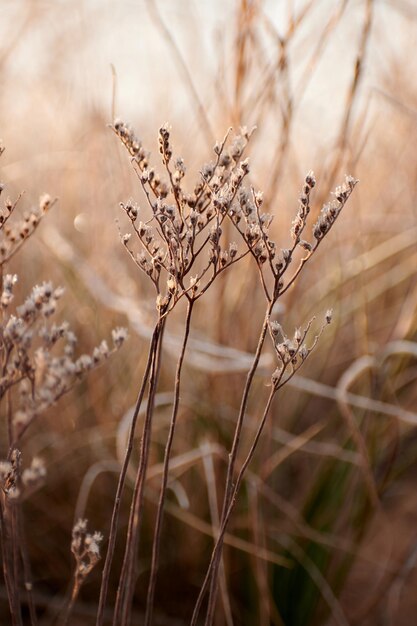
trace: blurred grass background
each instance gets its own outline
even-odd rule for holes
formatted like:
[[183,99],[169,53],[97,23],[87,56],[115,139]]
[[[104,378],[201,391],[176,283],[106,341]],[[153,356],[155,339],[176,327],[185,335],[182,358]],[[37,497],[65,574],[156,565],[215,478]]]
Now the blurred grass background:
[[[107,534],[125,431],[123,418],[134,403],[154,314],[151,294],[120,246],[116,218],[126,228],[118,203],[131,198],[143,201],[124,151],[107,125],[117,116],[131,123],[152,153],[153,165],[158,165],[156,131],[166,120],[172,125],[175,153],[185,158],[191,183],[228,127],[257,126],[250,148],[252,185],[264,191],[267,206],[274,212],[276,240],[285,248],[302,178],[311,167],[317,176],[316,211],[346,172],[362,181],[328,240],[277,313],[288,330],[333,306],[336,320],[302,373],[276,402],[269,429],[248,475],[229,533],[225,558],[228,600],[235,624],[320,624],[409,625],[416,611],[417,498],[415,492],[417,447],[416,374],[417,245],[416,196],[417,87],[415,54],[417,10],[411,0],[194,1],[2,1],[0,29],[0,136],[7,150],[1,161],[1,179],[12,197],[24,188],[27,206],[46,190],[60,202],[10,268],[19,274],[21,293],[47,278],[66,287],[61,319],[68,319],[78,335],[80,352],[90,349],[117,324],[129,324],[132,339],[108,366],[97,371],[26,434],[24,456],[41,455],[48,461],[48,482],[25,506],[37,601],[44,612],[42,623],[49,624],[66,591],[72,567],[69,545],[74,514],[86,515],[92,526]],[[214,494],[219,496],[248,354],[254,349],[264,307],[254,274],[242,266],[240,280],[224,275],[196,314],[174,456],[178,457],[171,484],[158,587],[156,624],[187,624],[210,552]],[[167,428],[173,364],[182,320],[181,310],[171,322],[154,439],[141,575],[146,583],[155,500]],[[92,624],[100,579],[99,567],[81,593],[73,624]],[[265,390],[266,379],[260,374],[250,408],[254,421]],[[135,607],[140,618],[147,586],[139,580]],[[1,588],[1,621],[7,623],[7,600]],[[279,565],[281,555],[295,562],[289,571]],[[126,524],[128,492],[121,529]],[[231,623],[225,614],[217,624]],[[117,577],[110,590],[114,599]]]

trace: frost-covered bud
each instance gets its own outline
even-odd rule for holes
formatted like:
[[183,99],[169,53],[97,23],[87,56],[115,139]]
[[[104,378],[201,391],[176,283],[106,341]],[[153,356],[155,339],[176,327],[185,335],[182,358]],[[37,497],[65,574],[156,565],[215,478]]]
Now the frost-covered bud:
[[292,342],[288,340],[286,343],[286,348],[287,346],[288,353],[291,358],[296,354],[297,346],[297,345]]
[[79,357],[75,363],[75,371],[77,374],[81,374],[91,369],[93,365],[93,361],[90,355],[84,354]]
[[217,245],[220,239],[222,233],[222,229],[219,227],[214,226],[210,229],[210,233],[209,237],[211,242],[215,245]]
[[286,344],[285,341],[284,342],[277,344],[276,347],[277,352],[280,358],[284,361],[287,359],[288,355],[288,349]]
[[44,213],[50,208],[51,204],[51,198],[48,194],[44,194],[40,197],[39,202],[39,206],[42,213]]
[[170,275],[167,281],[167,286],[168,292],[172,294],[176,292],[177,286],[175,278],[171,275]]
[[96,560],[100,559],[100,544],[103,539],[102,533],[96,531],[93,535],[87,534],[85,538],[84,543],[88,555],[91,560]]
[[191,292],[194,294],[196,293],[200,284],[200,281],[198,280],[198,276],[193,276],[195,277],[190,277],[190,282],[189,280]]
[[112,330],[112,339],[113,343],[116,348],[120,348],[128,337],[128,332],[126,328],[124,327],[116,327],[116,328]]
[[261,207],[263,203],[264,199],[264,196],[262,191],[258,191],[254,193],[254,200],[258,207]]
[[249,158],[247,158],[241,162],[240,165],[243,175],[247,175],[249,172],[250,171]]
[[231,242],[229,246],[229,254],[231,259],[234,259],[236,256],[238,251],[238,247],[236,243],[235,242]]
[[275,387],[279,382],[281,378],[282,374],[282,367],[277,367],[275,371],[273,373],[271,379],[272,385]]
[[275,338],[280,334],[283,336],[284,335],[281,324],[280,325],[277,321],[273,321],[271,322],[270,323],[270,327],[272,336]]
[[31,466],[23,471],[22,476],[22,482],[25,487],[36,488],[42,483],[46,475],[46,469],[45,465],[44,460],[39,457],[34,457],[31,462]]
[[299,246],[309,252],[312,250],[312,245],[308,242],[304,240],[300,240],[299,242]]
[[138,233],[141,238],[143,238],[145,235],[148,229],[148,227],[142,222],[140,222],[138,228]]
[[13,298],[13,288],[16,283],[18,279],[16,275],[6,274],[3,279],[3,291],[1,295],[0,303],[2,308],[6,309],[9,305]]
[[306,184],[310,189],[314,188],[316,181],[313,171],[310,170],[307,175],[305,180]]
[[104,339],[99,346],[94,349],[93,354],[93,360],[95,364],[97,364],[102,360],[108,357],[109,355],[109,348],[107,343]]
[[156,307],[158,311],[163,311],[168,304],[169,303],[169,299],[161,294],[158,294],[157,298],[156,299]]
[[128,201],[126,205],[124,203],[120,203],[120,205],[126,212],[129,218],[133,221],[135,221],[137,217],[138,213],[138,208],[136,204],[135,205],[132,201]]
[[203,166],[201,174],[205,180],[208,180],[213,176],[214,172],[214,164],[212,163],[208,163]]
[[223,267],[225,267],[228,262],[228,252],[226,251],[222,251],[220,255],[220,265]]
[[12,470],[12,464],[8,461],[0,461],[0,481],[3,482],[11,472]]

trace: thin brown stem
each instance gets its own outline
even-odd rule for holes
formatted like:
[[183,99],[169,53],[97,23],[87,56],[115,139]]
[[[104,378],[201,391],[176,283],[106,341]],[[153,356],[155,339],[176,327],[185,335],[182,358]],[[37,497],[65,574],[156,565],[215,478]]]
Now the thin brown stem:
[[[212,557],[206,576],[207,581],[211,580],[210,592],[206,617],[205,626],[212,626],[213,622],[217,596],[218,578],[217,572],[218,564],[221,560],[221,556],[224,539],[225,534],[229,520],[234,508],[239,490],[245,473],[254,455],[264,428],[271,406],[273,400],[277,392],[289,381],[312,351],[317,344],[319,338],[324,330],[324,325],[320,332],[315,338],[313,344],[309,350],[307,356],[298,366],[294,366],[292,371],[286,378],[285,375],[289,362],[283,362],[281,371],[278,376],[272,383],[271,390],[256,433],[246,457],[240,469],[234,486],[231,494],[226,514],[222,518],[222,522],[218,537],[213,550]],[[311,326],[311,322],[309,322],[303,334],[300,345],[303,343]],[[295,354],[298,355],[299,347]]]
[[12,626],[18,626],[19,623],[17,618],[16,611],[14,589],[14,582],[10,556],[10,532],[8,526],[7,513],[6,509],[7,505],[6,498],[2,493],[1,495],[2,502],[0,508],[0,536],[3,572],[3,573],[12,621]]
[[[238,492],[242,482],[244,474],[253,457],[268,416],[272,402],[276,392],[276,387],[272,386],[260,423],[249,451],[242,465],[231,494],[226,514],[223,517],[222,523],[216,543],[213,551],[212,560],[207,571],[208,580],[211,576],[211,586],[205,625],[210,626],[213,622],[214,612],[216,604],[217,595],[218,579],[216,568],[221,559],[221,555],[224,541],[224,537],[229,520],[235,506]],[[212,570],[212,575],[209,571]]]
[[67,626],[69,619],[76,601],[80,591],[81,585],[76,574],[75,576],[74,583],[69,601],[63,618],[62,619],[61,626]]
[[17,512],[17,521],[19,538],[20,554],[22,563],[24,580],[24,584],[26,592],[30,618],[30,626],[37,626],[38,621],[37,618],[36,610],[33,598],[33,585],[31,569],[27,546],[25,530],[24,526],[23,513],[20,503],[18,503],[19,509]]
[[19,589],[20,569],[20,559],[18,543],[18,536],[17,503],[12,503],[9,509],[11,524],[12,560],[13,566],[13,585],[14,607],[16,618],[16,623],[20,625],[22,624],[20,597]]
[[[221,527],[223,527],[223,521],[229,506],[231,496],[233,487],[233,477],[243,424],[244,419],[248,402],[249,394],[258,365],[268,328],[269,319],[274,303],[270,301],[267,308],[256,351],[250,371],[248,373],[243,393],[232,445],[231,451],[229,455],[229,460],[226,480],[221,522]],[[211,565],[210,572],[208,571],[199,594],[194,610],[191,622],[191,626],[195,626],[201,606],[211,575]],[[213,550],[212,559],[214,561],[213,574],[213,579],[215,578],[221,559],[221,550],[216,550],[216,554]],[[218,543],[219,539],[223,543],[219,532]]]
[[166,318],[161,318],[159,325],[158,337],[154,352],[149,383],[149,393],[146,413],[142,433],[139,462],[132,500],[126,539],[125,552],[119,582],[113,621],[114,626],[127,626],[130,617],[132,597],[134,592],[135,576],[135,566],[137,555],[137,548],[142,517],[144,488],[149,456],[152,428],[155,395],[159,378],[160,368],[160,355]]
[[153,608],[155,591],[159,560],[160,546],[163,517],[169,470],[169,465],[178,412],[180,397],[181,374],[187,343],[189,336],[194,301],[190,298],[188,305],[185,326],[185,330],[183,342],[178,360],[175,380],[174,401],[173,405],[169,432],[166,445],[163,466],[163,473],[154,532],[151,570],[148,589],[145,620],[144,625],[151,626],[153,614]]
[[114,504],[110,528],[108,548],[102,574],[102,579],[97,617],[96,622],[96,626],[101,626],[103,622],[104,612],[107,595],[110,573],[114,555],[120,511],[121,501],[132,451],[137,421],[149,376],[152,360],[158,340],[158,336],[160,331],[159,324],[157,324],[153,333],[146,366],[131,422],[128,437],[127,446],[119,479]]

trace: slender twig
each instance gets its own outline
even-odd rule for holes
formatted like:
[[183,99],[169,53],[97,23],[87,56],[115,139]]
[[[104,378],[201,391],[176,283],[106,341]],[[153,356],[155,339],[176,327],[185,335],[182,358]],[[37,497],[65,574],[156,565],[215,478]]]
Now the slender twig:
[[0,496],[2,500],[0,508],[0,536],[3,572],[12,622],[12,626],[17,626],[18,622],[16,614],[16,610],[14,596],[14,582],[10,556],[10,535],[6,515],[4,514],[7,505],[5,496],[2,493]]
[[[272,300],[268,305],[251,368],[248,372],[242,398],[229,459],[226,481],[221,522],[221,527],[223,527],[224,516],[228,508],[233,486],[233,478],[236,460],[246,411],[251,387],[258,365],[268,328],[269,320],[273,305]],[[206,578],[200,591],[194,610],[191,622],[191,626],[195,626],[204,596],[206,592],[208,583],[210,578],[206,574]],[[221,553],[219,549],[213,556],[216,563],[216,569],[218,568],[221,558]],[[221,536],[219,532],[218,540],[222,541]]]
[[153,614],[154,597],[159,560],[160,546],[164,508],[168,479],[169,465],[179,406],[180,396],[181,375],[185,352],[189,335],[194,302],[191,298],[188,303],[185,325],[185,330],[183,342],[178,360],[175,381],[174,399],[169,432],[166,445],[163,466],[163,473],[154,532],[151,568],[147,597],[146,612],[144,626],[151,626]]
[[97,615],[96,626],[101,626],[103,622],[104,612],[107,595],[110,574],[115,548],[122,495],[132,451],[137,421],[142,403],[144,394],[148,380],[152,361],[160,330],[157,323],[152,336],[147,362],[142,380],[130,426],[127,442],[127,446],[119,478],[114,504],[109,535],[109,540],[106,557],[103,569],[98,610]]
[[78,581],[76,576],[75,577],[71,593],[67,607],[66,607],[64,616],[62,617],[61,626],[67,626],[68,622],[79,593],[81,586]]
[[124,556],[119,582],[113,620],[114,626],[123,626],[128,625],[135,580],[134,571],[137,555],[137,547],[142,516],[144,487],[148,463],[151,438],[155,396],[160,372],[161,350],[166,317],[160,320],[157,342],[155,346],[149,383],[149,395],[146,413],[142,433],[139,464],[137,472],[129,519]]
[[[266,422],[272,402],[276,393],[291,379],[308,357],[316,346],[325,326],[324,324],[319,333],[315,338],[312,345],[308,350],[306,355],[299,364],[292,366],[292,370],[286,378],[285,376],[290,361],[282,361],[282,366],[277,378],[273,376],[271,389],[263,414],[249,450],[239,472],[227,505],[227,512],[222,517],[222,521],[221,528],[214,547],[211,561],[206,576],[205,582],[211,580],[210,591],[207,611],[205,625],[209,626],[213,623],[214,613],[217,595],[218,579],[217,573],[221,557],[224,535],[226,531],[227,525],[234,508],[238,492],[247,468],[251,461],[254,455]],[[302,336],[298,347],[292,358],[296,358],[310,329],[312,320],[307,325]],[[216,556],[213,555],[217,552]]]
[[20,573],[20,559],[18,541],[18,518],[17,520],[18,513],[17,509],[18,507],[18,503],[12,503],[9,508],[11,533],[13,568],[13,586],[14,606],[16,617],[16,623],[20,626],[22,622],[19,587]]
[[30,622],[30,626],[37,626],[38,621],[33,596],[33,584],[30,561],[27,548],[26,535],[24,525],[24,520],[21,508],[21,503],[16,503],[19,508],[17,512],[17,519],[19,539],[19,543],[24,579],[24,584],[27,597],[27,603],[29,608]]

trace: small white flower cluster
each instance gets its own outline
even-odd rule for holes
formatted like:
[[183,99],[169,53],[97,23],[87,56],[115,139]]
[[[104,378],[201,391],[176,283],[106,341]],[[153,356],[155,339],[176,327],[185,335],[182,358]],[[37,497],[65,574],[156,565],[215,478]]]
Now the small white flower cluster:
[[33,457],[30,467],[25,469],[22,474],[22,482],[23,486],[32,490],[38,488],[43,483],[46,476],[46,470],[45,463],[43,459],[39,457]]
[[7,309],[13,299],[14,295],[13,292],[13,288],[17,281],[17,275],[6,274],[3,278],[3,289],[0,301],[1,306],[3,309]]
[[[54,403],[65,393],[86,373],[99,365],[114,351],[121,347],[127,336],[127,330],[118,327],[112,332],[113,342],[112,350],[104,341],[89,354],[75,358],[76,337],[66,322],[59,324],[50,323],[50,318],[55,314],[58,303],[64,292],[61,287],[54,288],[50,281],[35,285],[22,305],[11,311],[14,295],[14,287],[18,279],[17,275],[4,273],[0,293],[0,305],[2,312],[0,339],[1,369],[0,382],[0,402],[7,392],[13,392],[13,415],[9,430],[13,438],[9,443],[12,448],[16,446],[23,432],[35,417]],[[9,218],[18,204],[7,199],[0,213],[0,268],[4,265],[32,233],[42,217],[54,203],[48,194],[44,194],[39,200],[39,209],[25,215],[20,225],[10,226]],[[30,471],[26,470],[25,478],[30,482],[41,477],[41,466],[35,462]],[[0,186],[0,194],[4,187]]]
[[307,357],[309,352],[307,346],[303,343],[306,336],[306,332],[302,332],[299,328],[296,329],[292,338],[288,338],[281,326],[277,321],[272,321],[270,324],[270,333],[273,339],[275,351],[283,367],[289,364],[296,366]]
[[[23,305],[17,307],[16,314],[7,314],[13,296],[12,289],[17,280],[16,276],[5,275],[2,300],[4,312],[2,340],[3,352],[2,375],[0,379],[0,400],[9,389],[17,387],[19,399],[13,417],[15,443],[22,432],[34,418],[58,400],[61,396],[72,388],[79,378],[102,363],[113,352],[122,346],[127,336],[127,331],[123,328],[117,328],[112,331],[113,346],[111,350],[105,340],[89,354],[84,354],[75,360],[76,337],[66,321],[60,324],[49,323],[49,318],[56,312],[57,304],[63,293],[62,287],[54,288],[50,281],[34,287]],[[60,354],[59,349],[60,343],[64,344]]]
[[324,318],[324,322],[319,332],[314,338],[309,347],[307,346],[306,342],[313,320],[310,320],[305,329],[296,328],[291,339],[286,335],[281,325],[276,321],[270,321],[269,328],[275,351],[279,361],[279,364],[272,376],[272,383],[276,389],[284,385],[294,374],[299,369],[315,347],[325,327],[331,323],[333,314],[332,310],[327,310]]
[[334,193],[335,199],[323,206],[319,217],[313,228],[313,234],[316,240],[319,241],[326,235],[332,226],[351,194],[358,181],[358,180],[350,176],[346,176],[344,184],[336,188]]
[[112,330],[112,339],[114,344],[116,348],[120,348],[126,340],[128,336],[128,332],[126,328],[122,327],[116,327],[116,328]]
[[74,526],[72,532],[71,550],[76,561],[75,579],[80,586],[84,580],[92,570],[101,557],[100,552],[100,545],[103,539],[103,535],[97,531],[92,534],[87,533],[87,525],[88,521],[85,519],[79,519]]
[[5,495],[11,501],[15,501],[23,499],[42,485],[46,476],[46,468],[43,459],[36,457],[32,458],[31,466],[21,471],[21,453],[16,447],[11,454],[10,461],[0,461],[0,484]]
[[[21,195],[13,202],[9,197],[5,200],[3,208],[0,208],[0,266],[3,267],[16,253],[22,245],[35,231],[45,213],[47,212],[54,202],[49,195],[45,194],[39,199],[39,208],[26,212],[20,220],[15,220],[11,223],[10,218],[14,212],[19,202]],[[3,186],[1,186],[0,193],[3,189]]]
[[8,500],[12,501],[16,501],[20,498],[21,492],[21,452],[16,448],[12,450],[9,461],[0,461],[0,484],[3,492]]
[[249,171],[249,160],[242,158],[251,134],[245,127],[230,143],[227,134],[223,140],[214,146],[215,160],[202,166],[199,178],[191,193],[185,190],[183,184],[186,168],[182,158],[173,158],[169,125],[162,126],[159,131],[159,149],[169,182],[165,185],[149,165],[147,156],[140,141],[129,126],[118,120],[114,124],[113,128],[131,155],[153,216],[147,223],[138,220],[139,208],[130,200],[121,206],[128,216],[140,246],[140,252],[131,249],[131,233],[121,234],[121,240],[135,263],[152,281],[157,289],[156,306],[161,315],[171,309],[182,296],[195,300],[205,292],[218,274],[242,258],[236,243],[224,242],[225,237],[221,225],[228,215]]

